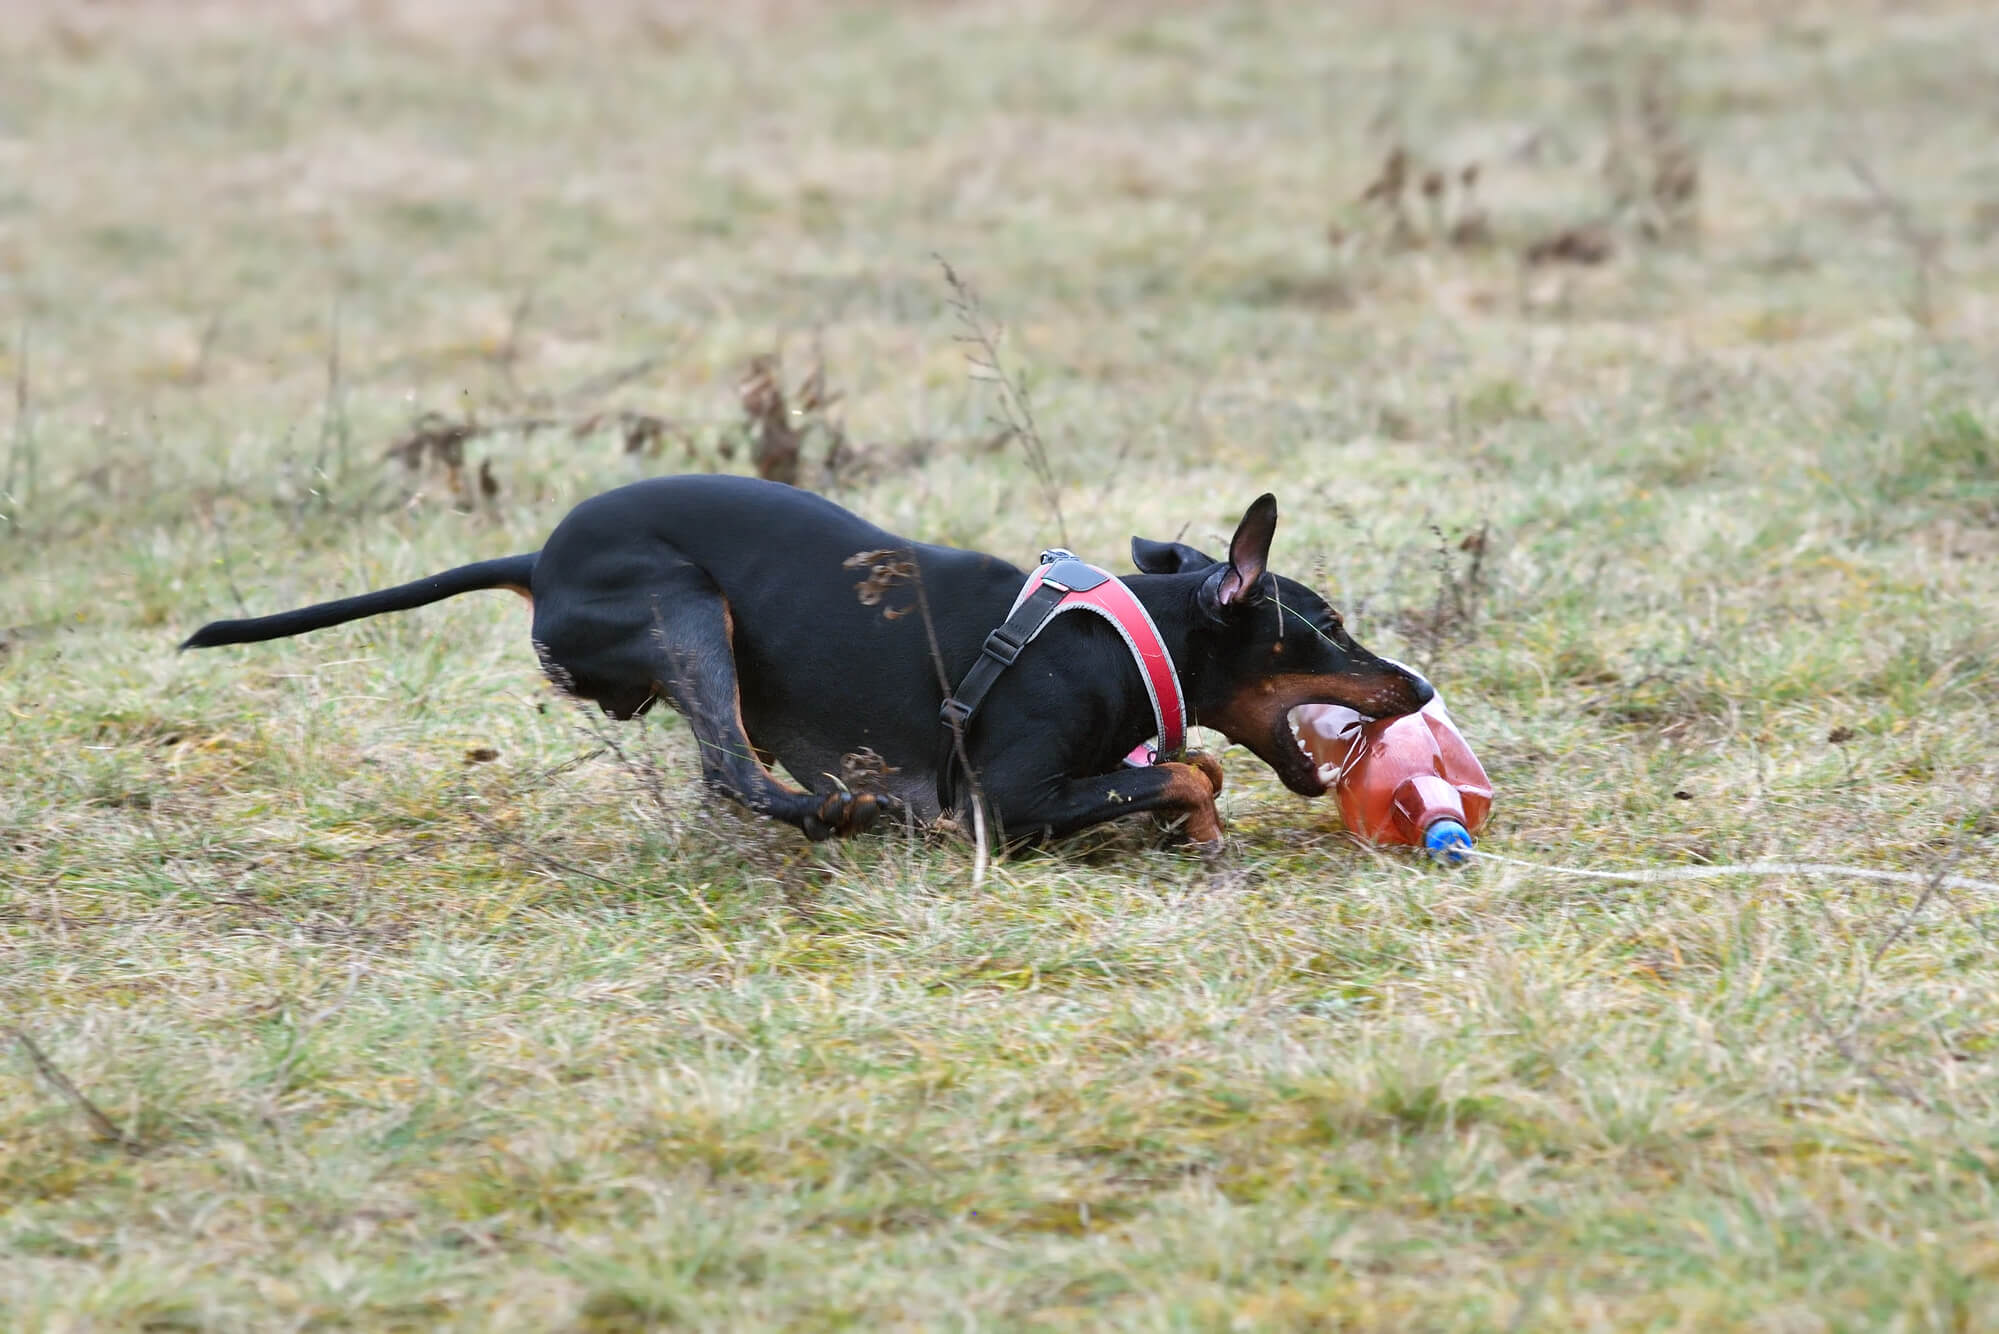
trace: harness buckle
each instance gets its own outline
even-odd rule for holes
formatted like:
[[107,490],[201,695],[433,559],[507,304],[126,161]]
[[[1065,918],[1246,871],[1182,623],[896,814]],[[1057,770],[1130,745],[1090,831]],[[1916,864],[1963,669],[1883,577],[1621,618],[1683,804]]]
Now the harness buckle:
[[1012,666],[1024,646],[1024,642],[1005,635],[1002,627],[991,632],[987,637],[982,647],[982,653],[998,662],[1004,667]]
[[970,707],[955,697],[945,698],[940,709],[940,720],[955,733],[962,730],[972,712]]

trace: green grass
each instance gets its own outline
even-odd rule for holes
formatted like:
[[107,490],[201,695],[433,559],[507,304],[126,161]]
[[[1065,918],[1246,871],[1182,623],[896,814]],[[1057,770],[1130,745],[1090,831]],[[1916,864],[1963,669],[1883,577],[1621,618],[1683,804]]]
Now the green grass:
[[[968,847],[887,837],[828,847],[708,804],[676,721],[605,732],[540,682],[514,600],[475,597],[295,641],[177,657],[177,638],[209,617],[283,608],[534,545],[573,501],[639,474],[743,463],[736,379],[780,343],[794,383],[819,345],[861,465],[828,482],[835,497],[896,530],[1026,557],[1058,537],[1017,446],[992,447],[989,392],[969,378],[934,252],[984,292],[1058,462],[1070,546],[1121,569],[1131,533],[1215,543],[1259,491],[1279,493],[1278,566],[1327,590],[1363,642],[1429,669],[1499,788],[1487,849],[1530,861],[1631,869],[1781,857],[1999,879],[1999,148],[1989,104],[1999,27],[1979,6],[1547,15],[1486,6],[842,6],[365,5],[318,29],[276,7],[155,2],[103,11],[17,5],[0,25],[0,383],[23,386],[28,419],[0,414],[0,1007],[131,1141],[107,1142],[10,1040],[0,1060],[0,1325],[10,1330],[872,1328],[1945,1330],[1999,1326],[1999,902],[1793,877],[1626,886],[1490,864],[1451,873],[1364,847],[1233,750],[1221,871],[1117,829],[1006,862],[975,892]],[[616,428],[474,440],[499,494],[461,510],[445,473],[383,459],[417,412],[576,416],[619,408],[673,421],[660,453],[626,456]],[[1427,164],[1479,163],[1490,244],[1404,246],[1360,195],[1398,139]],[[1667,71],[1667,129],[1699,162],[1699,235],[1646,240],[1642,207],[1612,218],[1605,153],[1642,153],[1646,67]],[[1525,268],[1528,244],[1608,217],[1609,263]],[[612,390],[566,391],[657,358]],[[1460,542],[1487,529],[1480,582]]]

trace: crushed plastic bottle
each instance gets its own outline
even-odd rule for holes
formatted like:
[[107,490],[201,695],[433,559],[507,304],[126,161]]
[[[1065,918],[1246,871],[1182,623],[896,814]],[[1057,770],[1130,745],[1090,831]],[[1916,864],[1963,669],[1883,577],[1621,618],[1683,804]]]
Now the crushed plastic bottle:
[[1299,742],[1335,791],[1348,829],[1374,842],[1422,847],[1443,861],[1462,862],[1488,817],[1493,794],[1490,781],[1438,696],[1414,714],[1370,721],[1351,710],[1332,705],[1308,705],[1295,710],[1293,719]]

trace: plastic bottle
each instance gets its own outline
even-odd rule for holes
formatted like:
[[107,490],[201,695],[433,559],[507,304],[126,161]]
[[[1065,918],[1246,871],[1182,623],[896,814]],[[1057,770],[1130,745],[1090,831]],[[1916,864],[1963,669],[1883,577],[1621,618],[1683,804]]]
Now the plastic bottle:
[[1488,818],[1493,793],[1488,777],[1446,710],[1441,697],[1434,697],[1421,711],[1399,717],[1367,721],[1349,709],[1330,705],[1306,705],[1297,711],[1298,740],[1336,789],[1345,824],[1351,831],[1373,841],[1422,847],[1444,861],[1461,862]]

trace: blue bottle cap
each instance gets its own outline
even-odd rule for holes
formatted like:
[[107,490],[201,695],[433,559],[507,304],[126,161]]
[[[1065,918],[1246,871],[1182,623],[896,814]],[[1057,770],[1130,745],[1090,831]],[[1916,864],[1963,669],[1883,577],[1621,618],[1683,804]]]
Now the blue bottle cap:
[[1432,822],[1425,832],[1425,848],[1433,857],[1452,865],[1458,865],[1468,860],[1467,852],[1473,845],[1474,840],[1464,825],[1457,820],[1446,817]]

